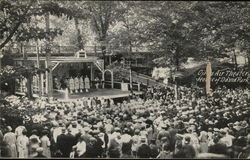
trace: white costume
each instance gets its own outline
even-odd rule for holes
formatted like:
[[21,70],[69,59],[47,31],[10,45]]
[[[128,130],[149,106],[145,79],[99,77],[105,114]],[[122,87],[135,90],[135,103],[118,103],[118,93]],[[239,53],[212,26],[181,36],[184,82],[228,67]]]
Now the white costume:
[[90,88],[90,81],[87,75],[85,78],[85,80],[84,78],[86,92],[88,92],[88,91]]
[[79,80],[78,77],[75,77],[74,80],[74,88],[76,93],[78,93],[78,91],[80,88],[79,84]]
[[82,75],[79,80],[80,93],[81,92],[82,92],[84,88],[84,81]]
[[71,77],[69,81],[70,94],[71,93],[73,93],[74,87],[74,79]]

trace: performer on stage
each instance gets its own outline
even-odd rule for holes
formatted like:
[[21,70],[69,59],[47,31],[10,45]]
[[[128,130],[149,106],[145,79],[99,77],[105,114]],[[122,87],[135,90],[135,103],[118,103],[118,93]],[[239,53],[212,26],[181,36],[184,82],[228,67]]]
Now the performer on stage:
[[95,84],[97,90],[99,88],[99,84],[100,80],[97,76],[95,79]]
[[26,86],[27,82],[27,78],[24,77],[22,81],[22,88],[23,88],[22,90],[25,94],[27,91],[27,84]]
[[78,91],[80,88],[79,84],[79,80],[77,76],[74,78],[74,85],[75,93],[78,93]]
[[87,75],[86,74],[85,80],[84,78],[86,92],[89,92],[90,86],[90,81]]
[[79,85],[81,94],[82,93],[84,88],[84,81],[82,75],[79,79]]
[[74,88],[74,79],[71,77],[69,80],[69,86],[70,92],[72,95]]

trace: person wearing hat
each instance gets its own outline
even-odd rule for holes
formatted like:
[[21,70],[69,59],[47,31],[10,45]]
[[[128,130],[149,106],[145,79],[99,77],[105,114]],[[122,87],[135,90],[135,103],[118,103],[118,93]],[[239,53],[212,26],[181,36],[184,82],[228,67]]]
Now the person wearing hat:
[[17,145],[18,157],[21,158],[28,158],[28,154],[29,148],[28,149],[29,142],[29,138],[27,136],[27,130],[26,129],[22,130],[22,133],[18,135],[20,136],[17,137]]
[[12,128],[11,126],[7,126],[7,133],[4,134],[3,138],[3,142],[6,143],[6,147],[7,145],[6,149],[8,153],[8,157],[17,157],[16,142],[16,137],[15,133],[12,132]]
[[74,136],[79,132],[79,128],[77,126],[77,122],[75,121],[74,120],[68,128],[71,130],[71,134]]
[[169,132],[166,130],[170,127],[169,126],[168,124],[162,124],[161,129],[160,128],[158,135],[157,136],[157,140],[158,144],[157,142],[158,145],[162,143],[161,142],[162,137],[168,137],[166,138],[170,137]]
[[127,140],[121,140],[123,141],[121,150],[122,154],[121,153],[121,158],[134,158],[134,156],[132,154],[131,145],[132,147],[132,142],[131,138]]
[[72,147],[77,144],[75,137],[72,133],[71,129],[69,127],[67,130],[67,133],[65,137],[65,149],[64,147],[65,152],[65,156],[68,157],[69,157],[72,150]]
[[30,154],[35,154],[36,153],[36,149],[39,147],[41,142],[39,137],[38,136],[38,131],[35,129],[31,131],[31,136],[29,138],[29,144],[30,150]]
[[200,144],[200,149],[201,153],[207,153],[208,151],[208,140],[209,142],[208,137],[208,133],[205,131],[201,131],[200,134],[199,138]]
[[151,154],[150,157],[152,158],[156,158],[159,154],[159,150],[160,150],[158,146],[156,144],[156,139],[152,139],[152,141],[151,139],[149,143],[150,145],[149,146],[151,150]]
[[110,137],[110,140],[108,150],[108,154],[110,158],[120,158],[121,154],[121,146],[120,142],[121,136],[120,132],[117,132],[116,130],[115,135],[113,132],[112,137],[111,139]]
[[103,148],[104,142],[101,138],[100,131],[98,130],[94,130],[93,134],[94,132],[93,138],[95,138],[96,142],[95,140],[94,146],[96,154],[95,156],[99,158],[103,158],[102,157],[104,150],[104,146]]
[[232,147],[233,143],[233,141],[235,138],[235,137],[229,134],[226,128],[225,128],[220,131],[222,136],[220,140],[219,139],[219,143],[225,144],[228,148]]
[[169,159],[173,158],[173,152],[170,151],[170,144],[166,143],[167,144],[163,144],[162,149],[158,156],[155,158],[165,159]]
[[151,150],[147,143],[147,137],[145,136],[141,136],[140,141],[140,145],[138,146],[137,157],[140,158],[150,158],[151,154]]
[[90,142],[90,138],[92,137],[90,133],[91,133],[91,129],[88,127],[84,127],[83,130],[84,130],[84,134],[82,134],[82,137],[86,144],[87,146]]
[[182,149],[185,156],[185,157],[182,158],[193,158],[197,155],[196,154],[194,147],[190,144],[191,142],[191,137],[187,136],[184,138],[184,143]]
[[80,158],[84,157],[84,155],[86,151],[86,142],[84,140],[84,136],[82,135],[79,139],[78,143],[74,146],[71,148],[75,148],[75,156],[76,158]]
[[62,133],[63,123],[61,122],[56,122],[55,125],[54,129],[52,131],[53,139],[56,144],[57,142],[57,137]]
[[86,151],[83,157],[86,158],[97,158],[99,153],[98,154],[98,149],[96,144],[97,142],[96,138],[92,137],[91,137],[89,142],[90,143],[86,144]]
[[218,154],[227,155],[227,148],[225,144],[223,144],[219,143],[220,138],[218,137],[214,137],[214,145],[213,145],[209,147],[209,151],[207,152],[212,153]]
[[32,156],[34,157],[31,158],[49,158],[45,156],[43,154],[43,148],[42,147],[38,147],[36,150],[36,154]]
[[49,138],[48,137],[49,132],[47,130],[43,130],[42,133],[42,137],[40,138],[41,144],[42,149],[43,147],[43,155],[47,157],[48,158],[52,157],[51,156],[51,152],[50,149],[51,143]]
[[66,128],[63,128],[61,129],[62,133],[57,137],[57,141],[56,145],[58,150],[62,153],[62,157],[68,157],[69,155],[67,154],[68,152],[66,145],[67,145],[67,139],[66,132]]
[[135,129],[134,131],[134,135],[132,137],[132,147],[131,147],[133,155],[136,157],[139,144],[140,136],[139,137],[140,130],[139,129]]

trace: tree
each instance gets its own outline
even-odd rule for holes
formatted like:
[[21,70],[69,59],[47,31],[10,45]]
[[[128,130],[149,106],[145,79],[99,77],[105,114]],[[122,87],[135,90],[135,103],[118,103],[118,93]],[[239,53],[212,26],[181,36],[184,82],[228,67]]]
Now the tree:
[[[58,4],[51,1],[48,1],[41,3],[37,0],[24,1],[24,2],[4,0],[0,2],[0,14],[4,15],[0,22],[1,29],[0,30],[1,39],[3,39],[0,45],[0,49],[4,48],[10,41],[25,42],[32,40],[45,39],[49,41],[59,34],[63,32],[57,28],[48,30],[48,27],[44,28],[39,28],[36,22],[36,18],[45,15],[50,15],[48,14],[59,16],[65,15],[69,15],[67,9],[61,8]],[[28,96],[32,98],[31,89],[31,85],[32,81],[31,74],[26,74],[27,76],[28,82],[27,86],[28,90]],[[48,50],[45,52],[47,53],[50,51]],[[47,46],[46,49],[50,49]],[[32,73],[32,70],[28,71]],[[46,18],[45,19],[49,16],[46,16]]]
[[139,7],[137,7],[138,2],[132,1],[121,2],[121,6],[122,8],[123,6],[124,10],[123,16],[121,16],[119,22],[114,26],[112,28],[109,33],[110,33],[110,41],[114,47],[114,48],[131,52],[133,52],[134,49],[138,49],[142,43],[141,42],[141,35],[143,35],[144,34],[143,29],[144,22],[142,18],[143,15],[139,13],[141,12]]
[[3,40],[0,45],[0,49],[4,48],[10,41],[15,41],[19,42],[28,41],[32,39],[35,40],[40,39],[44,39],[47,37],[53,38],[57,35],[63,33],[59,28],[51,29],[50,32],[46,32],[45,28],[40,28],[32,22],[34,22],[37,16],[41,16],[48,12],[53,15],[61,16],[65,10],[59,7],[56,3],[49,1],[40,4],[38,0],[22,1],[12,1],[2,0],[0,3],[0,15],[2,15],[0,21],[0,35]]
[[244,45],[249,44],[249,26],[250,10],[249,3],[243,2],[198,2],[193,6],[192,10],[196,13],[197,21],[199,21],[199,27],[203,28],[202,35],[200,39],[202,41],[197,45],[203,46],[204,50],[207,50],[206,56],[216,57],[221,56],[227,56],[222,53],[232,51],[233,55],[232,55],[235,62],[235,67],[237,68],[236,54],[234,50],[241,48],[244,50]]
[[137,6],[140,13],[140,20],[145,22],[141,29],[144,33],[140,38],[140,40],[148,45],[153,51],[159,55],[161,64],[160,65],[175,66],[178,71],[181,68],[180,63],[185,61],[189,56],[199,60],[207,60],[213,58],[219,58],[227,56],[224,51],[227,49],[235,49],[237,45],[242,47],[249,43],[249,25],[248,21],[249,17],[249,4],[245,2],[138,2]]
[[[195,45],[197,42],[196,36],[197,37],[197,33],[196,24],[192,18],[194,13],[189,11],[189,9],[193,4],[195,2],[161,2],[153,3],[149,2],[145,4],[141,4],[141,8],[148,8],[141,11],[144,15],[147,22],[144,28],[144,36],[143,38],[145,43],[148,43],[150,48],[155,51],[165,59],[165,62],[170,62],[170,64],[161,64],[166,65],[173,67],[172,63],[178,71],[180,67],[180,62],[185,61],[188,56],[194,55],[199,56],[199,53]],[[145,5],[151,6],[149,8],[145,7]]]
[[87,1],[86,4],[86,8],[89,14],[91,25],[93,30],[96,34],[97,36],[97,40],[101,45],[102,55],[104,60],[104,64],[106,64],[105,60],[105,56],[107,51],[108,39],[108,31],[113,24],[118,21],[119,21],[119,18],[123,16],[124,10],[121,6],[122,5],[119,4],[123,2],[107,1]]
[[81,21],[87,22],[88,21],[87,16],[88,14],[86,9],[85,8],[86,6],[86,2],[84,1],[78,1],[74,2],[70,1],[62,2],[64,3],[59,2],[60,6],[64,8],[69,12],[67,12],[68,18],[69,20],[73,19],[76,33],[76,36],[78,49],[84,49],[84,44],[86,43],[81,30]]

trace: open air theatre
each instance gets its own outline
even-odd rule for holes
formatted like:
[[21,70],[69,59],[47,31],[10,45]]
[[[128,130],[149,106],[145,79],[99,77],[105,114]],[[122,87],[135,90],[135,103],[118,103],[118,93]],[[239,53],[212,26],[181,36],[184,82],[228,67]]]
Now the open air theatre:
[[[104,61],[96,56],[92,54],[82,53],[76,52],[74,56],[51,56],[49,60],[44,56],[32,56],[27,56],[27,58],[22,58],[24,57],[14,59],[14,63],[15,67],[27,65],[46,70],[46,72],[37,73],[37,74],[33,76],[32,83],[32,93],[34,97],[43,96],[50,96],[55,98],[59,100],[72,100],[79,99],[85,97],[93,97],[114,98],[127,97],[131,94],[130,83],[118,82],[114,81],[114,74],[112,70],[108,69],[104,69]],[[24,77],[20,77],[22,78],[16,79],[15,86],[15,93],[21,95],[27,95],[27,79]],[[136,84],[132,84],[134,89],[133,93],[137,95],[143,94],[140,91],[140,83]]]

